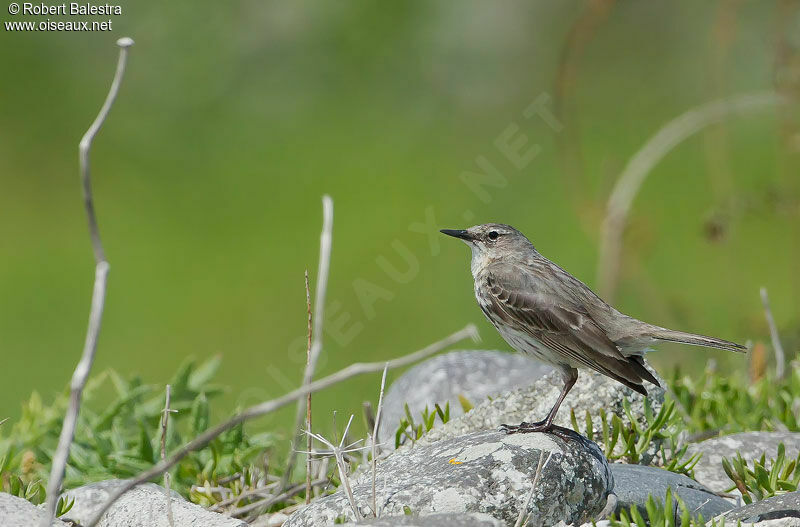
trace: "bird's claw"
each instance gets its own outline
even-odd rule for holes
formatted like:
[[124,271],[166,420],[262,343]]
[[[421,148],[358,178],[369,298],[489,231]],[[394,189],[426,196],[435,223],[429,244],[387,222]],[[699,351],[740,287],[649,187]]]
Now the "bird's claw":
[[507,434],[520,433],[547,432],[554,425],[547,425],[546,421],[542,421],[534,422],[533,423],[523,422],[518,425],[501,424],[499,429]]
[[532,423],[523,422],[518,425],[501,424],[499,430],[507,434],[524,433],[547,433],[552,434],[565,440],[569,439],[575,435],[571,430],[549,423],[545,420]]

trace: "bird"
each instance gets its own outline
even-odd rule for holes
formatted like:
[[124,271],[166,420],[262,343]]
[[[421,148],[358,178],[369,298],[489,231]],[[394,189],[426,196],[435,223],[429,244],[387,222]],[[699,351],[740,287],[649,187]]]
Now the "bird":
[[647,323],[622,313],[604,301],[581,281],[539,253],[527,237],[509,224],[487,223],[464,229],[441,229],[441,233],[463,240],[471,249],[471,270],[477,302],[484,315],[512,348],[553,366],[561,373],[564,384],[559,397],[543,421],[500,426],[505,433],[559,432],[553,422],[563,401],[578,379],[578,368],[589,368],[607,376],[646,396],[645,381],[659,387],[659,380],[645,367],[645,354],[658,341],[667,341],[739,352],[747,351],[745,347],[736,343],[713,337],[673,330]]

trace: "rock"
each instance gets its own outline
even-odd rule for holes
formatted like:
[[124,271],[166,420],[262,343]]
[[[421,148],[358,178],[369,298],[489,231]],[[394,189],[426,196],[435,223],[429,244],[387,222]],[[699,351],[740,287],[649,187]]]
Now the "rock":
[[795,458],[800,450],[800,433],[792,432],[744,432],[715,438],[691,445],[688,450],[688,454],[703,453],[694,469],[695,479],[715,492],[725,492],[732,487],[732,483],[725,473],[722,464],[722,457],[730,459],[735,458],[737,451],[749,463],[765,454],[768,459],[777,457],[777,445],[782,442],[786,446],[786,458]]
[[250,527],[281,527],[285,522],[288,517],[287,515],[281,512],[277,512],[270,514],[268,513],[258,517],[255,521],[250,524]]
[[459,400],[459,394],[476,406],[489,397],[522,386],[527,386],[551,371],[551,367],[520,354],[496,351],[467,350],[438,355],[411,368],[393,382],[385,395],[378,438],[381,443],[394,446],[394,436],[401,419],[405,416],[404,406],[407,402],[413,418],[417,421],[426,407],[432,411],[436,402],[443,408],[449,401],[451,417],[462,415],[463,410]]
[[[587,521],[604,509],[613,480],[607,463],[598,446],[573,432],[567,440],[548,434],[507,434],[496,431],[485,431],[400,450],[377,463],[377,502],[381,517],[402,516],[407,511],[420,516],[441,513],[485,513],[509,526],[514,524],[529,495],[528,511],[532,513],[531,525],[551,525],[563,519],[571,523]],[[344,492],[340,490],[335,494],[318,499],[289,517],[285,527],[330,525],[338,518],[354,522],[354,516]],[[364,517],[371,515],[372,491],[371,474],[365,472],[351,484],[355,500]],[[531,496],[531,489],[539,458],[553,454],[543,471],[537,487]]]
[[737,525],[740,527],[800,527],[800,519],[791,517],[782,518],[773,520],[766,520],[755,523],[743,523]]
[[[165,488],[152,483],[146,483],[127,492],[118,500],[111,507],[102,517],[97,527],[169,527],[167,511]],[[85,524],[94,516],[100,506],[106,501],[110,494],[124,484],[126,480],[106,480],[67,491],[63,495],[75,500],[73,508],[61,517],[64,521],[70,520],[78,524]],[[245,522],[209,511],[202,507],[188,502],[173,491],[171,498],[171,506],[175,527],[201,526],[206,527],[248,527]]]
[[[679,496],[691,511],[708,519],[732,509],[733,505],[718,496],[689,477],[657,468],[638,465],[612,464],[610,468],[615,482],[613,490],[617,497],[616,513],[623,509],[628,510],[635,504],[646,518],[645,505],[650,495],[663,503],[668,488],[672,490],[673,495]],[[675,502],[676,512],[678,509]]]
[[[563,385],[559,372],[551,372],[529,386],[519,388],[476,406],[466,414],[426,433],[419,442],[427,444],[477,431],[497,428],[501,424],[518,424],[523,421],[537,421],[544,418],[556,400]],[[629,421],[623,409],[623,399],[629,399],[632,413],[640,424],[645,425],[644,408],[644,397],[625,386],[598,373],[582,370],[576,384],[565,400],[555,420],[556,424],[571,429],[570,408],[574,409],[578,422],[583,426],[587,409],[594,418],[595,429],[599,429],[599,415],[602,408],[607,414],[616,413],[626,425]],[[664,400],[664,389],[648,384],[649,402],[654,413],[659,412]],[[642,464],[650,463],[650,457],[643,456]]]
[[762,500],[743,507],[734,509],[716,519],[724,518],[727,525],[735,525],[737,521],[748,522],[762,522],[768,520],[774,520],[786,518],[793,518],[800,519],[800,491],[797,491],[773,497]]
[[[4,527],[37,527],[46,516],[45,510],[34,505],[25,499],[17,497],[7,493],[0,492],[0,524]],[[52,527],[67,527],[67,524],[56,518],[52,523]]]
[[505,527],[503,523],[486,514],[478,513],[473,513],[469,514],[435,514],[420,516],[410,515],[383,517],[377,519],[367,520],[357,523],[350,523],[344,525],[347,527],[354,527],[363,525],[367,525],[375,527],[392,527],[396,526],[415,527]]

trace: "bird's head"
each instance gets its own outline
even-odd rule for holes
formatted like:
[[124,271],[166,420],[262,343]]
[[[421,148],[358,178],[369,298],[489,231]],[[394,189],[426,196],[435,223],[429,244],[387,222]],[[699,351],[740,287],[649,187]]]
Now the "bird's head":
[[471,248],[472,252],[473,267],[483,261],[512,257],[518,254],[523,254],[533,249],[531,242],[520,232],[509,225],[493,223],[488,223],[474,226],[464,230],[441,229],[442,233],[462,240]]

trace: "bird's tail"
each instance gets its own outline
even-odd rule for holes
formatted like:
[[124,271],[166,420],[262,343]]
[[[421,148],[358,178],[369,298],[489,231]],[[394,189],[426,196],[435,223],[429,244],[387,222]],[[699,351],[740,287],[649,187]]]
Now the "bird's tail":
[[667,329],[656,326],[653,326],[650,335],[653,338],[664,341],[676,342],[686,344],[721,349],[736,352],[747,352],[746,347],[736,343],[717,338]]

